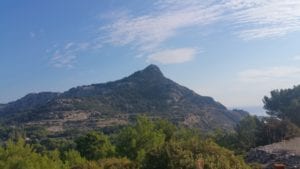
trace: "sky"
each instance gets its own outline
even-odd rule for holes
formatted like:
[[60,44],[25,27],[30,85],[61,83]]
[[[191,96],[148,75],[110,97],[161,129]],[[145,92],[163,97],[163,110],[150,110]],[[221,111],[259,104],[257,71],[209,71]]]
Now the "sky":
[[160,67],[165,76],[193,90],[201,95],[211,96],[216,100],[228,107],[246,108],[263,107],[262,98],[274,89],[289,88],[300,83],[300,0],[294,0],[149,0],[111,0],[107,1],[95,0],[47,0],[0,0],[0,103],[6,103],[17,99],[29,93],[45,91],[64,91],[76,86],[117,80],[145,67],[150,64],[155,64]]

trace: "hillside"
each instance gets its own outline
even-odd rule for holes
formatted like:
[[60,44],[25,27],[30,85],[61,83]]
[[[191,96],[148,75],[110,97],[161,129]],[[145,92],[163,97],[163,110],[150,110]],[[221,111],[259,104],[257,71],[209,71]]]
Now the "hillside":
[[192,127],[196,127],[205,130],[210,130],[218,128],[229,130],[233,129],[233,127],[240,119],[246,115],[244,112],[234,111],[229,111],[220,103],[216,102],[213,98],[199,95],[191,90],[165,77],[158,67],[154,65],[150,65],[143,70],[135,72],[131,75],[120,80],[112,82],[75,87],[63,93],[56,93],[46,92],[34,94],[30,94],[16,101],[5,105],[0,111],[3,117],[2,121],[8,124],[21,125],[38,125],[46,127],[51,131],[61,131],[67,129],[77,128],[84,129],[92,129],[110,126],[127,124],[131,118],[139,114],[144,114],[153,118],[165,118],[174,122]]
[[[37,107],[42,106],[46,104],[53,99],[59,96],[59,93],[51,92],[40,92],[42,93],[35,94],[33,93],[29,94],[18,100],[7,104],[0,104],[0,108],[0,112],[13,113],[18,112],[29,111],[34,109]],[[4,110],[1,111],[1,108],[2,109]]]
[[6,105],[7,104],[0,104],[0,110],[4,108]]

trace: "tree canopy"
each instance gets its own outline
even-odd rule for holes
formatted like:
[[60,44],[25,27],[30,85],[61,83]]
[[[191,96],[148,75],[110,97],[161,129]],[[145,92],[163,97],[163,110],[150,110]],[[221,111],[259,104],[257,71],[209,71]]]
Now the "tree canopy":
[[[250,169],[250,166],[246,164],[242,158],[236,155],[230,150],[221,147],[212,140],[202,136],[200,131],[176,126],[167,121],[161,120],[152,120],[143,116],[139,116],[134,124],[129,125],[113,135],[108,135],[95,131],[82,135],[73,141],[59,141],[57,137],[53,142],[53,137],[48,141],[32,141],[19,138],[4,143],[0,148],[0,168],[7,169],[80,169],[196,169],[197,164],[203,162],[206,169]],[[58,143],[64,143],[60,147]],[[44,142],[46,146],[40,145]],[[40,151],[37,147],[44,151]]]
[[91,132],[87,134],[87,135],[79,137],[76,141],[75,139],[76,146],[76,148],[80,153],[81,155],[89,160],[97,160],[99,159],[113,156],[113,155],[115,151],[115,147],[111,144],[109,139],[108,136],[107,136],[102,133]]
[[281,119],[287,119],[289,120],[298,126],[300,126],[300,85],[296,86],[295,86],[291,89],[286,89],[274,90],[270,92],[270,97],[266,96],[263,98],[264,106],[264,107],[269,115],[275,116]]

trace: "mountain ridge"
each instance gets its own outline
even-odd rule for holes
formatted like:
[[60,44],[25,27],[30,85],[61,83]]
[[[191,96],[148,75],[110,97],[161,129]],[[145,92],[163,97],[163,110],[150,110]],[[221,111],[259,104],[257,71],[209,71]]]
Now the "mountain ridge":
[[226,130],[231,130],[238,121],[246,115],[228,110],[225,106],[220,103],[215,101],[212,97],[202,96],[187,88],[165,77],[157,65],[149,65],[144,69],[136,72],[122,79],[105,83],[101,83],[74,87],[62,93],[43,92],[35,94],[28,95],[14,102],[9,103],[0,109],[2,116],[6,117],[6,122],[14,124],[37,125],[44,125],[50,129],[54,126],[60,126],[60,128],[54,130],[62,130],[76,126],[76,124],[86,129],[102,127],[106,125],[125,125],[134,115],[143,114],[155,118],[166,118],[176,123],[182,124],[193,127],[197,127],[203,130],[211,130],[219,128]]

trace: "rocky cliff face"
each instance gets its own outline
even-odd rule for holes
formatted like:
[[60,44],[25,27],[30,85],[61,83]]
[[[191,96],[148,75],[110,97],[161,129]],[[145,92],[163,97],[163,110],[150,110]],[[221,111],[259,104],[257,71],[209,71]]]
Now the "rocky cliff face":
[[253,149],[248,153],[247,157],[247,161],[250,162],[255,162],[259,163],[263,165],[265,169],[272,169],[274,168],[272,166],[276,163],[281,163],[285,165],[287,169],[300,169],[300,136],[299,138],[295,138],[290,140],[280,142],[265,146],[263,146]]
[[43,125],[54,131],[62,130],[77,127],[89,129],[112,125],[120,125],[128,123],[132,116],[143,114],[155,118],[165,118],[174,122],[192,127],[197,127],[203,130],[212,130],[218,128],[226,130],[231,130],[238,121],[247,114],[236,111],[229,111],[220,103],[216,102],[213,98],[199,95],[193,91],[165,77],[158,67],[154,65],[150,65],[143,70],[135,72],[131,75],[120,80],[112,82],[75,87],[63,93],[41,93],[28,95],[15,102],[10,103],[1,110],[5,122],[14,124],[37,125]]

